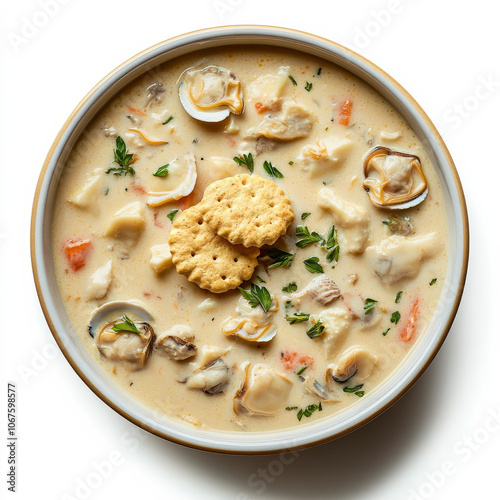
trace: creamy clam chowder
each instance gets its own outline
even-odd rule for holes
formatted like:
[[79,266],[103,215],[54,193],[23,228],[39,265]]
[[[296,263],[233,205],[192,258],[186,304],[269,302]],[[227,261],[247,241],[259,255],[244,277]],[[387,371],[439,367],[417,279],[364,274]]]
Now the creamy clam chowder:
[[[388,378],[423,333],[437,305],[445,276],[448,245],[446,215],[439,180],[420,140],[396,110],[370,86],[334,64],[300,53],[265,47],[236,47],[195,53],[171,61],[144,74],[113,98],[90,124],[71,153],[60,179],[52,225],[53,256],[60,293],[77,334],[98,364],[126,392],[155,411],[200,428],[234,431],[263,431],[308,424],[356,404]],[[202,288],[176,271],[168,241],[172,226],[184,211],[200,202],[208,185],[236,174],[256,175],[276,183],[290,201],[295,219],[273,244],[262,246],[252,278],[220,294]]]

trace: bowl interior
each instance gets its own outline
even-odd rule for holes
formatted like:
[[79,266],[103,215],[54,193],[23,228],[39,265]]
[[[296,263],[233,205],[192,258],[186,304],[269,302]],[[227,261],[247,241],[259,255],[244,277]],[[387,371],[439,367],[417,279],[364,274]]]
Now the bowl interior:
[[[359,427],[389,407],[414,383],[432,360],[444,340],[454,318],[464,285],[468,253],[468,233],[466,207],[459,179],[451,158],[438,133],[425,114],[407,92],[376,66],[353,52],[332,42],[308,34],[277,28],[240,26],[205,30],[168,40],[136,56],[118,68],[97,85],[84,99],[66,122],[50,151],[41,174],[35,197],[32,225],[32,258],[37,289],[44,312],[52,332],[62,351],[77,373],[94,392],[110,406],[137,425],[167,439],[198,448],[224,452],[251,453],[266,453],[299,448],[316,444],[338,437]],[[436,169],[443,192],[448,218],[449,245],[447,277],[438,306],[425,332],[390,378],[355,405],[329,418],[302,426],[277,432],[252,434],[202,430],[163,416],[134,400],[114,384],[94,361],[79,340],[66,311],[59,293],[52,260],[51,237],[51,220],[56,190],[67,156],[86,127],[107,102],[131,81],[158,65],[176,57],[202,49],[230,45],[262,45],[288,48],[325,59],[351,72],[372,86],[397,109],[419,137]]]

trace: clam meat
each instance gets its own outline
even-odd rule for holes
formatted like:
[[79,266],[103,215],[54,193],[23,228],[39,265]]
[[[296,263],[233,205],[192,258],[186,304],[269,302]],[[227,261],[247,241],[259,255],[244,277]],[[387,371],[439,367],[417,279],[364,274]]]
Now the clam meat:
[[272,415],[285,407],[289,395],[292,387],[292,382],[266,364],[255,364],[252,369],[248,363],[245,368],[245,373],[243,382],[240,388],[235,394],[233,408],[236,414],[247,413],[251,415]]
[[424,200],[428,193],[427,181],[423,171],[419,157],[411,154],[395,151],[385,147],[377,146],[371,150],[365,155],[363,167],[365,179],[362,185],[368,194],[371,203],[377,208],[404,209],[416,206]]
[[226,363],[219,358],[217,359],[210,365],[198,370],[188,378],[186,384],[189,389],[199,389],[209,395],[221,394],[225,391],[230,381],[230,370]]
[[168,357],[173,360],[178,361],[190,358],[196,355],[197,350],[196,345],[191,342],[194,340],[194,335],[190,327],[183,325],[174,325],[171,329],[158,336],[154,346],[157,352]]
[[181,75],[179,86],[179,94],[180,100],[187,113],[197,120],[208,122],[220,122],[226,118],[232,113],[238,115],[242,113],[244,109],[243,92],[240,80],[229,70],[215,65],[211,65],[201,69],[189,69]]
[[327,384],[330,388],[332,381],[339,383],[344,383],[355,376],[360,380],[366,379],[371,373],[378,360],[378,358],[363,347],[356,345],[344,351],[336,364],[333,363],[327,366],[326,377]]
[[[145,365],[147,359],[151,352],[155,337],[155,333],[149,322],[130,318],[129,315],[133,318],[147,319],[149,321],[153,320],[152,315],[144,308],[140,301],[117,301],[109,302],[98,308],[92,313],[88,329],[89,333],[95,340],[97,348],[104,358],[114,361],[121,361],[129,364],[135,369],[139,369]],[[108,321],[104,319],[116,311],[122,312],[121,317]]]

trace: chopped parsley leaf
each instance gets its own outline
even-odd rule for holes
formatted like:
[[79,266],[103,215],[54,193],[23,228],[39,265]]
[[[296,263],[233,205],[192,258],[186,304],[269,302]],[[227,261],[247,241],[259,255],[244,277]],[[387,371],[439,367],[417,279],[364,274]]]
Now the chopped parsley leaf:
[[243,296],[248,302],[251,307],[256,308],[259,304],[265,312],[268,312],[272,302],[272,298],[268,290],[264,287],[260,287],[252,283],[250,290],[246,290],[238,286],[238,288]]
[[289,75],[288,77],[291,81],[294,86],[297,86],[297,82],[296,81],[293,77],[294,76]]
[[288,284],[288,285],[282,288],[282,291],[286,293],[289,293],[297,291],[297,287],[298,288],[296,283],[295,281]]
[[312,339],[322,335],[324,332],[324,326],[321,321],[316,321],[306,332],[308,336]]
[[364,310],[365,315],[367,314],[374,309],[375,306],[378,301],[370,298],[366,298],[368,299],[365,299]]
[[234,157],[233,160],[240,166],[246,166],[251,173],[255,172],[254,171],[254,164],[253,157],[251,153],[247,154],[249,155],[244,154],[240,157]]
[[307,368],[309,366],[305,365],[301,367],[296,373],[297,375],[301,375]]
[[274,261],[268,268],[270,269],[278,267],[282,267],[286,268],[289,267],[295,255],[284,251],[277,248],[273,248],[268,252],[268,256]]
[[174,116],[173,115],[171,116],[162,123],[162,125],[166,125],[167,124],[172,120],[174,119]]
[[294,324],[307,321],[309,320],[310,316],[309,314],[300,312],[295,312],[293,316],[286,316],[285,318],[290,324]]
[[397,324],[399,321],[401,317],[400,313],[397,311],[395,312],[393,312],[390,319],[391,323]]
[[256,278],[259,283],[266,283],[266,281],[258,275],[257,274]]
[[123,176],[128,174],[135,175],[135,170],[130,165],[134,159],[134,154],[128,153],[125,143],[122,138],[118,136],[115,141],[114,158],[114,163],[116,163],[120,166],[116,167],[111,167],[106,170],[106,174],[111,173],[114,175]]
[[317,257],[311,257],[303,261],[304,264],[306,268],[309,272],[314,273],[320,274],[324,273],[322,266],[319,263],[319,258]]
[[396,296],[395,301],[395,303],[399,303],[402,297],[403,291],[399,291]]
[[313,86],[313,84],[309,82],[306,82],[305,89],[307,91],[311,91]]
[[310,213],[302,213],[301,218],[301,220],[304,220],[312,214]]
[[272,177],[277,178],[282,178],[284,177],[282,173],[271,164],[273,163],[266,161],[264,161],[263,167],[266,173]]
[[301,239],[296,242],[296,246],[300,248],[305,248],[310,245],[324,240],[323,239],[322,236],[315,232],[310,233],[308,228],[305,226],[297,226],[296,231],[296,236]]
[[434,285],[437,281],[437,278],[433,278],[429,284],[430,286]]
[[180,209],[175,209],[173,210],[167,214],[167,216],[172,223],[176,214],[179,210]]
[[111,329],[115,332],[122,332],[122,331],[135,333],[139,334],[140,333],[133,321],[132,321],[124,314],[122,318],[124,322],[122,323],[115,323]]
[[382,333],[383,336],[386,336],[390,330],[390,328],[386,328],[388,329],[383,332]]
[[169,172],[168,171],[169,164],[165,164],[157,169],[156,172],[153,173],[153,176],[161,177],[165,177]]

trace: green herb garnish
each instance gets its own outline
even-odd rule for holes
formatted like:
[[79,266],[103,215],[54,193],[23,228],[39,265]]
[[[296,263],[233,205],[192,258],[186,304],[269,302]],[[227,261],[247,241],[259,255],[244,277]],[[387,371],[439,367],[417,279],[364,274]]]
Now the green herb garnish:
[[174,118],[173,115],[171,116],[162,123],[162,125],[165,125],[169,123]]
[[338,262],[340,249],[338,242],[337,244],[337,239],[336,230],[335,226],[332,226],[328,234],[326,242],[323,239],[323,244],[320,246],[327,251],[326,261],[330,262]]
[[308,336],[312,339],[317,337],[323,334],[324,332],[324,326],[321,321],[316,321],[306,332]]
[[288,406],[284,409],[286,409],[286,411],[290,411],[297,410],[298,408],[298,406]]
[[114,163],[118,163],[119,167],[111,167],[106,170],[106,174],[111,173],[114,175],[123,176],[128,174],[135,175],[135,170],[130,165],[134,159],[134,154],[130,154],[127,150],[125,143],[122,138],[118,136],[115,141],[114,158]]
[[301,220],[304,220],[312,214],[310,213],[302,213],[301,218]]
[[402,297],[403,291],[399,291],[396,296],[395,301],[395,303],[399,303]]
[[323,68],[319,67],[316,73],[316,74],[318,77],[321,73],[322,69]]
[[382,333],[383,336],[386,336],[390,330],[390,328],[386,328],[388,329],[383,332]]
[[300,422],[303,416],[308,417],[310,417],[314,412],[318,410],[322,410],[321,405],[312,404],[307,406],[303,411],[301,408],[297,414],[297,418]]
[[257,274],[256,278],[259,283],[266,283],[266,281],[258,275]]
[[169,164],[165,164],[157,169],[156,172],[153,173],[153,176],[161,177],[165,177],[169,172],[168,170],[169,166]]
[[384,220],[381,222],[385,225],[390,226],[393,222],[392,220],[386,219],[388,220]]
[[296,236],[301,239],[296,242],[296,246],[300,248],[305,248],[310,245],[324,240],[323,239],[322,236],[315,232],[310,233],[308,228],[305,226],[297,226],[296,231]]
[[307,91],[311,91],[313,86],[313,84],[309,82],[306,82],[305,89]]
[[365,392],[361,390],[360,390],[363,386],[365,384],[358,384],[360,385],[352,386],[347,386],[343,388],[343,392],[349,393],[353,393],[357,396],[360,397],[364,396]]
[[167,216],[172,223],[176,214],[179,210],[180,209],[175,209],[173,210],[167,214]]
[[250,290],[246,290],[238,286],[238,288],[243,296],[248,302],[251,307],[256,308],[259,304],[265,312],[268,312],[272,302],[272,298],[268,290],[264,287],[260,287],[252,283]]
[[277,248],[272,248],[267,255],[271,258],[273,262],[268,268],[270,269],[278,267],[282,267],[286,268],[289,267],[295,255],[284,251]]
[[293,316],[286,316],[285,318],[290,324],[294,324],[302,322],[308,321],[310,317],[310,314],[299,312],[295,312]]
[[135,325],[133,321],[131,321],[124,313],[122,317],[122,318],[124,322],[122,323],[115,323],[111,329],[115,332],[121,332],[123,331],[135,333],[139,334],[140,332]]
[[234,157],[233,160],[240,166],[246,166],[251,173],[255,172],[254,171],[254,164],[253,157],[251,153],[247,154],[249,155],[244,154],[240,157]]
[[293,165],[294,163],[291,159],[288,163],[289,165]]
[[391,323],[397,324],[399,321],[401,317],[400,313],[397,311],[395,312],[393,312],[390,319]]
[[437,278],[433,278],[429,284],[430,286],[434,285],[437,281]]
[[297,291],[298,288],[296,282],[292,282],[282,288],[282,291],[286,293],[291,293]]
[[277,178],[282,178],[284,177],[282,173],[271,164],[273,163],[266,161],[264,161],[263,167],[266,173],[272,177]]
[[293,76],[290,75],[288,76],[294,86],[297,86],[297,82],[296,81],[293,77]]
[[317,257],[311,257],[303,261],[304,264],[307,270],[312,273],[316,273],[319,274],[324,273],[322,266],[319,263],[319,258]]
[[296,373],[298,375],[300,375],[307,369],[307,365],[305,365],[301,367]]
[[368,299],[365,299],[364,310],[365,315],[367,315],[370,311],[374,309],[375,306],[378,301],[370,298],[366,298]]

